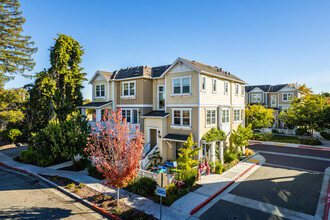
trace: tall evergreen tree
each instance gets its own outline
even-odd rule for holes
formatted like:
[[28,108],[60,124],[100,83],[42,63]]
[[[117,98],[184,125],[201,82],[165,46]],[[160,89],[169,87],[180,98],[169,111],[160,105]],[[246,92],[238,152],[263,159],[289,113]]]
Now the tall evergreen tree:
[[22,26],[25,22],[25,20],[22,16],[22,12],[19,9],[20,5],[18,0],[0,0],[0,88],[9,79],[13,77],[8,75],[17,73],[24,75],[24,70],[32,70],[35,65],[34,59],[30,57],[38,50],[29,36],[20,35],[23,30]]

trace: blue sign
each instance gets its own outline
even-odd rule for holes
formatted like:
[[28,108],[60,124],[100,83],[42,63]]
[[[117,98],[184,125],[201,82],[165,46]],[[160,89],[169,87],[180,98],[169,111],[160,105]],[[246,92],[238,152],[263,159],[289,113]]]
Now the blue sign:
[[164,197],[166,197],[166,188],[161,187],[157,186],[156,193],[158,195]]

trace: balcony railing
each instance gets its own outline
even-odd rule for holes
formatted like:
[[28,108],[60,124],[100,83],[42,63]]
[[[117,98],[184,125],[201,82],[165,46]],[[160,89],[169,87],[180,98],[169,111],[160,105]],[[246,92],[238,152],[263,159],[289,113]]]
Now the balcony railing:
[[[140,129],[140,124],[129,124],[132,125],[131,133],[134,133],[137,129],[138,126]],[[91,127],[91,128],[95,128],[96,127],[96,123],[98,123],[94,121],[90,121],[88,122]],[[102,124],[101,125],[105,126],[106,124],[106,122],[98,122]],[[97,130],[93,130],[93,132],[97,132]]]

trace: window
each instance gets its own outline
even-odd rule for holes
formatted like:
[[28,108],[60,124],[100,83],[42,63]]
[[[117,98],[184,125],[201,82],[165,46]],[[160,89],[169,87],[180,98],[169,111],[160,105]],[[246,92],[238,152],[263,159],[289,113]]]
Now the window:
[[96,85],[95,88],[95,97],[104,97],[105,95],[105,84],[98,84],[100,85]]
[[158,88],[158,109],[160,110],[164,109],[165,105],[165,98],[164,87],[163,85],[159,85]]
[[239,92],[239,85],[237,84],[235,84],[235,95],[238,96]]
[[212,92],[215,93],[217,92],[217,79],[212,79]]
[[245,91],[244,86],[245,85],[241,85],[241,96],[244,96]]
[[223,110],[222,111],[222,123],[229,123],[229,110],[227,109]]
[[122,109],[122,114],[123,118],[126,118],[126,121],[127,123],[136,124],[138,123],[138,109]]
[[216,110],[206,110],[206,125],[216,125]]
[[274,107],[276,106],[276,97],[277,96],[273,95],[271,97],[271,106]]
[[135,89],[136,91],[135,81],[131,81],[129,82],[124,82],[122,83],[123,89],[123,91],[122,95],[125,96],[135,96]]
[[176,126],[190,126],[191,124],[191,120],[190,118],[191,114],[191,110],[183,109],[177,109],[173,110],[173,114],[172,124]]
[[240,121],[240,109],[234,109],[234,121]]
[[261,94],[260,93],[258,94],[252,94],[252,102],[261,102]]
[[201,84],[202,82],[201,89],[205,91],[206,89],[206,78],[207,77],[203,76],[201,78]]
[[291,93],[283,93],[282,96],[282,101],[288,101],[292,100],[292,96],[293,97]]
[[204,157],[204,159],[207,155],[207,144],[204,144],[203,142],[202,147],[202,157]]
[[228,94],[229,89],[229,85],[228,81],[225,81],[224,84],[224,94]]
[[173,94],[185,94],[190,93],[191,78],[189,77],[182,77],[178,78],[174,78],[172,79],[173,91],[172,89]]

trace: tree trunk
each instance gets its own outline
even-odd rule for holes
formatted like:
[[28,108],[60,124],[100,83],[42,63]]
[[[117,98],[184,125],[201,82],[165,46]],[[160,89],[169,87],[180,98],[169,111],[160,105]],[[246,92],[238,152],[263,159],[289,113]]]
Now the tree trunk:
[[119,188],[117,188],[117,207],[119,207]]

